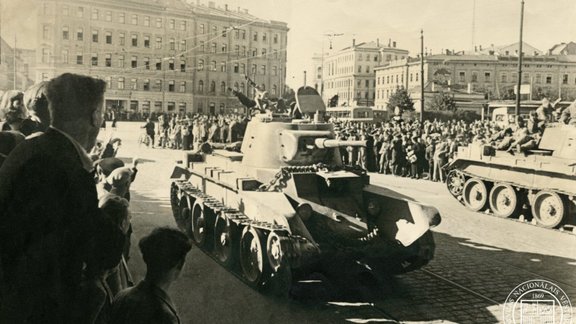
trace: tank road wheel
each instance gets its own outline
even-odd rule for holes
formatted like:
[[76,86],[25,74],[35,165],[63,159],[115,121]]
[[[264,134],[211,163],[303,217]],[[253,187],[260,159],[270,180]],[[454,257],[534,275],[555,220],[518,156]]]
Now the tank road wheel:
[[206,241],[206,223],[204,206],[200,203],[195,203],[192,212],[192,220],[191,218],[192,226],[192,237],[198,246],[204,246]]
[[222,212],[217,215],[214,227],[214,254],[220,263],[227,267],[231,267],[235,262],[237,250],[236,249],[238,242],[230,221],[225,214]]
[[506,218],[513,216],[517,214],[521,206],[519,194],[516,191],[511,185],[505,184],[495,184],[490,192],[489,199],[489,203],[492,210],[495,216]]
[[463,189],[463,199],[465,204],[470,210],[475,211],[479,211],[483,209],[486,205],[488,200],[488,190],[485,183],[481,180],[477,178],[469,178],[465,183]]
[[561,224],[567,212],[567,205],[565,201],[561,196],[554,192],[546,191],[539,191],[535,197],[532,206],[532,213],[540,226],[547,228],[554,228]]
[[240,262],[244,277],[251,286],[258,287],[262,286],[265,282],[267,276],[268,262],[265,261],[266,256],[263,243],[261,230],[255,228],[250,226],[244,228],[240,242]]
[[287,296],[292,286],[292,274],[290,264],[287,262],[286,255],[288,249],[287,245],[289,242],[287,237],[281,233],[275,232],[274,231],[269,233],[266,245],[266,250],[267,260],[271,270],[270,281],[270,292],[277,296]]
[[186,233],[188,237],[192,237],[191,222],[191,211],[190,207],[191,207],[193,202],[192,198],[188,195],[184,193],[182,193],[179,210],[179,216],[176,220],[179,227]]
[[464,175],[459,171],[455,170],[451,170],[448,174],[446,183],[449,191],[454,197],[458,198],[462,193],[465,182],[466,181]]

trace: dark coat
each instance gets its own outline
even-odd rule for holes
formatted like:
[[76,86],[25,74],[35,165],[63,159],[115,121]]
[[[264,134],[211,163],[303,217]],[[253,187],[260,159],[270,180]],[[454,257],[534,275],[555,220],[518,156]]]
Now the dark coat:
[[112,304],[112,308],[110,324],[128,324],[132,323],[147,324],[179,324],[180,322],[177,312],[169,296],[162,290],[152,284],[142,280],[138,285],[120,292]]
[[81,279],[82,266],[90,252],[95,224],[100,218],[95,184],[93,174],[84,169],[78,153],[72,143],[62,134],[49,128],[46,133],[26,141],[16,147],[0,169],[0,259],[3,278],[0,279],[0,323],[54,323],[71,322],[69,311],[73,306]]

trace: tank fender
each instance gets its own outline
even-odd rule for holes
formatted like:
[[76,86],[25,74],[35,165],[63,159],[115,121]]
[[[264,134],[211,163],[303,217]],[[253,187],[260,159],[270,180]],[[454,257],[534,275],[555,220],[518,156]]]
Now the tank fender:
[[387,238],[400,242],[404,246],[410,245],[432,228],[440,224],[441,220],[441,216],[436,208],[417,202],[410,198],[392,190],[385,188],[369,185],[364,188],[364,203],[367,208],[371,223],[378,227],[378,231]]
[[182,179],[182,177],[183,175],[185,180],[186,180],[190,178],[191,172],[186,168],[182,166],[178,165],[176,166],[175,166],[170,177],[170,179]]

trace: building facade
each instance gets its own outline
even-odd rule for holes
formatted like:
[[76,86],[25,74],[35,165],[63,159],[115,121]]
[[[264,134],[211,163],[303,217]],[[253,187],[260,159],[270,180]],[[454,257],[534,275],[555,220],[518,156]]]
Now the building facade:
[[35,57],[34,59],[35,52],[33,50],[19,49],[14,50],[4,39],[0,38],[0,91],[4,91],[14,89],[25,89],[33,84],[33,76],[30,75],[34,68]]
[[[229,26],[244,25],[248,37],[262,30],[272,34],[282,34],[283,43],[277,47],[285,48],[287,24],[269,22],[255,18],[244,11],[233,12],[216,7],[212,1],[206,6],[198,2],[194,6],[178,0],[141,0],[137,1],[119,0],[74,1],[70,0],[42,0],[38,10],[38,39],[36,59],[36,81],[46,80],[66,72],[85,74],[101,78],[107,82],[106,107],[125,114],[178,113],[196,112],[213,113],[230,111],[231,95],[226,89],[235,85],[234,73],[240,77],[240,69],[236,70],[231,49],[237,43],[233,42],[235,29]],[[285,52],[282,60],[270,65],[285,71]],[[266,86],[281,82],[262,78],[260,82]],[[257,65],[262,66],[265,61],[258,56]]]
[[[475,93],[482,93],[487,100],[506,99],[516,98],[514,90],[517,83],[517,68],[518,56],[488,55],[430,55],[424,57],[424,71],[425,91],[435,92],[433,85],[437,85],[456,92]],[[576,60],[569,56],[555,55],[538,55],[523,57],[522,78],[522,83],[528,85],[530,92],[525,98],[539,99],[543,97],[554,99],[560,97],[564,100],[574,100],[576,96]],[[390,96],[400,87],[406,88],[413,98],[420,98],[421,63],[419,58],[410,58],[402,61],[393,62],[376,68],[376,107],[384,110]],[[418,112],[421,106],[417,102],[414,106]]]
[[408,56],[408,51],[397,48],[395,42],[391,42],[386,46],[381,45],[379,41],[358,44],[353,40],[352,46],[344,48],[325,57],[321,68],[322,74],[322,88],[323,98],[326,103],[333,96],[338,95],[339,101],[339,105],[362,105],[373,106],[376,92],[376,86],[374,70],[377,66],[398,60],[401,60]]

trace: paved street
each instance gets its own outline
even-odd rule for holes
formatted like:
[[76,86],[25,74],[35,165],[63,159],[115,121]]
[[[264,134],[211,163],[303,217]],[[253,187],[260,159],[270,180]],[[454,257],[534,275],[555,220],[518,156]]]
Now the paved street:
[[[436,258],[424,269],[397,277],[379,287],[367,287],[368,292],[354,288],[358,283],[349,282],[347,287],[341,287],[320,278],[297,286],[292,298],[286,299],[266,296],[252,290],[195,247],[189,254],[182,277],[170,289],[184,323],[280,323],[391,322],[414,323],[418,322],[495,323],[502,321],[502,303],[515,286],[530,279],[544,279],[557,283],[568,295],[572,302],[576,304],[576,234],[544,229],[528,224],[468,211],[449,195],[443,184],[372,174],[372,182],[392,189],[439,208],[443,217],[442,224],[435,229]],[[137,141],[142,123],[120,123],[116,135],[124,140],[117,156],[128,161],[135,155],[142,160],[137,178],[132,187],[132,219],[134,231],[131,257],[129,264],[137,281],[144,276],[144,266],[137,248],[138,239],[158,226],[175,226],[170,207],[169,195],[170,175],[175,160],[180,159],[182,153],[178,151],[138,147]]]

